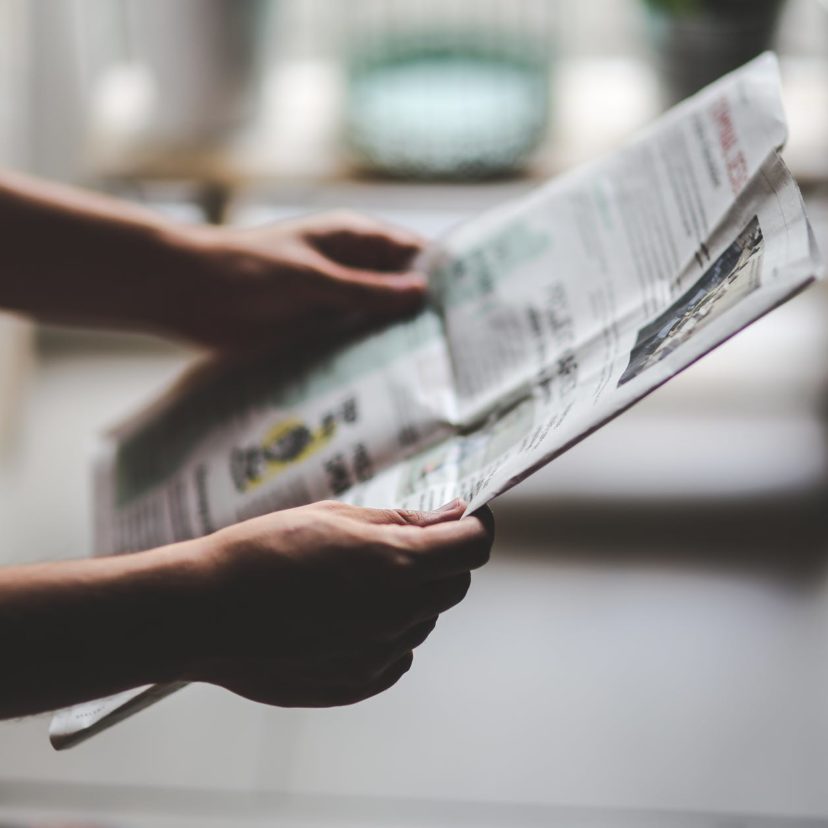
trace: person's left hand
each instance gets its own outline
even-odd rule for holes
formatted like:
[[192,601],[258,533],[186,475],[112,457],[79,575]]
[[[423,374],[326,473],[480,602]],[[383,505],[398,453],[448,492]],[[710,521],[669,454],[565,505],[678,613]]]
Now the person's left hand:
[[254,229],[200,228],[184,231],[185,274],[167,287],[168,297],[161,310],[160,329],[212,348],[235,349],[274,347],[319,341],[411,313],[423,303],[427,286],[426,277],[410,268],[413,260],[424,242],[414,234],[354,213],[344,211],[317,215]]

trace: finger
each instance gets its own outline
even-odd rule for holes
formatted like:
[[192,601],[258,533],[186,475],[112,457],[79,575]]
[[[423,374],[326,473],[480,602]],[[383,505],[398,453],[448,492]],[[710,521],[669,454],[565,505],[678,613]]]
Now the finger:
[[311,674],[317,680],[325,680],[330,683],[349,684],[355,686],[361,686],[371,682],[401,658],[423,644],[436,626],[438,617],[434,616],[403,629],[402,633],[396,635],[387,641],[358,649],[351,653],[332,657],[316,665]]
[[416,600],[411,611],[410,621],[417,625],[421,624],[424,620],[447,611],[462,602],[467,595],[471,582],[471,573],[467,572],[422,586],[417,590]]
[[305,233],[305,237],[311,245],[325,255],[341,263],[355,267],[386,271],[404,268],[423,248],[425,243],[423,239],[410,231],[355,213],[340,212],[322,216],[311,222]]
[[406,672],[411,668],[413,661],[413,652],[409,652],[389,667],[377,678],[362,687],[344,689],[338,693],[332,693],[333,700],[329,706],[338,705],[347,705],[356,703],[374,696],[387,690],[399,681]]
[[363,213],[348,213],[350,226],[359,236],[373,236],[382,238],[401,250],[409,253],[421,251],[427,243],[425,238],[418,233],[394,223],[378,219],[373,216]]
[[398,593],[393,602],[387,603],[380,611],[374,620],[372,634],[376,640],[382,642],[383,646],[392,647],[396,642],[407,641],[406,636],[411,635],[415,637],[424,630],[422,626],[462,602],[468,592],[471,581],[471,572],[467,572],[422,585],[402,594]]
[[392,293],[414,292],[421,296],[425,294],[428,284],[426,275],[410,268],[404,268],[391,270],[345,263],[324,255],[311,247],[305,252],[305,264],[315,272],[320,273],[329,278],[329,286],[341,295],[360,296],[366,300]]
[[379,525],[417,526],[424,527],[447,521],[458,520],[466,509],[466,503],[458,498],[435,510],[429,511],[419,511],[400,509],[380,509],[349,506],[342,504],[338,504],[343,514],[358,520],[372,524]]
[[473,515],[460,520],[443,522],[421,528],[415,527],[396,529],[390,526],[386,530],[386,541],[389,545],[401,547],[407,552],[411,570],[415,578],[421,581],[434,581],[481,567],[488,561],[493,540],[493,530],[477,516]]
[[374,646],[369,652],[361,654],[360,658],[379,666],[377,673],[381,672],[408,652],[415,649],[423,644],[436,627],[438,614],[429,616],[424,611],[414,625],[410,623],[402,628],[402,632],[397,634],[388,641],[382,644]]
[[431,526],[441,523],[459,520],[465,511],[466,503],[460,499],[455,499],[434,510],[426,511],[396,510],[401,520],[407,525],[423,527]]
[[436,615],[416,625],[410,629],[394,643],[393,652],[402,656],[407,652],[415,649],[423,644],[435,629],[438,619]]
[[493,544],[495,537],[495,521],[493,513],[489,506],[484,506],[474,512],[472,516],[480,520],[483,524]]
[[405,268],[421,252],[423,245],[418,241],[412,242],[399,237],[396,233],[386,230],[355,231],[350,229],[337,231],[327,234],[308,237],[308,243],[327,257],[344,265],[352,267],[380,271],[391,271]]
[[292,680],[323,687],[361,687],[371,683],[380,676],[393,664],[424,643],[436,626],[437,620],[436,615],[411,626],[400,626],[403,631],[386,640],[375,639],[367,644],[364,638],[357,647],[327,657],[304,659],[299,658],[291,664],[282,660],[272,662],[258,660],[259,670],[265,675],[280,671],[291,676]]
[[379,219],[370,214],[345,208],[332,210],[308,215],[295,220],[307,233],[319,235],[345,230],[360,233],[381,233],[391,235],[412,246],[420,246],[425,242],[421,235],[399,225]]
[[407,652],[384,670],[366,682],[354,685],[333,681],[329,678],[298,678],[284,677],[279,669],[266,664],[261,664],[252,669],[233,675],[208,680],[250,700],[265,704],[283,707],[329,707],[353,704],[378,694],[390,688],[410,669],[413,661],[413,652]]
[[425,619],[431,617],[431,610],[438,615],[458,604],[464,599],[470,586],[472,575],[470,570],[456,575],[426,583],[417,587],[416,593],[423,609]]

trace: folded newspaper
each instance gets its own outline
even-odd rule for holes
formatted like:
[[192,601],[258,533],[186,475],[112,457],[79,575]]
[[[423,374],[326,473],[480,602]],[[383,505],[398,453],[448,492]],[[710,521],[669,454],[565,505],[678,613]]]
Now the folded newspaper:
[[[183,383],[143,413],[107,436],[96,470],[97,552],[103,554],[133,551],[201,535],[246,518],[331,497],[364,506],[430,509],[461,496],[472,512],[516,484],[753,321],[790,298],[819,275],[819,260],[798,188],[778,153],[787,136],[776,58],[768,53],[673,109],[617,152],[554,180],[529,195],[462,224],[426,249],[419,265],[430,274],[430,303],[420,314],[331,353],[274,358],[243,367],[219,369]],[[49,733],[56,748],[70,746],[181,687],[177,684],[141,688],[57,713]]]

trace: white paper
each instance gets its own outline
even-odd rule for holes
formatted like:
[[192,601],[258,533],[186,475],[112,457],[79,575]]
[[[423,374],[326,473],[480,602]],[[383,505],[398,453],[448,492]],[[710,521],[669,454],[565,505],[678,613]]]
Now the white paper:
[[[98,553],[135,551],[198,536],[255,515],[333,497],[364,506],[432,509],[458,496],[468,500],[470,513],[516,484],[747,325],[794,295],[820,274],[819,260],[799,192],[778,153],[787,136],[775,56],[766,54],[675,108],[620,150],[456,228],[427,249],[420,264],[431,274],[431,302],[421,314],[329,355],[278,356],[254,365],[209,367],[105,439],[96,468]],[[63,712],[53,720],[52,743],[64,747],[152,702],[164,689],[143,688]]]

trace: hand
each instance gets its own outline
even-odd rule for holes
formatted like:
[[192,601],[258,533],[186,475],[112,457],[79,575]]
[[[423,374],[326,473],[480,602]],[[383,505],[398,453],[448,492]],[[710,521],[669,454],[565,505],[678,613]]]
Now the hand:
[[253,229],[201,228],[184,230],[192,273],[178,284],[179,299],[164,303],[162,327],[209,347],[228,348],[274,347],[302,343],[317,343],[350,331],[396,318],[416,310],[424,300],[427,284],[424,276],[411,270],[411,263],[423,242],[413,234],[352,213],[335,212]]
[[304,346],[412,312],[425,300],[426,278],[412,271],[412,259],[423,246],[418,236],[348,212],[314,216],[255,229],[181,226],[119,200],[5,172],[0,177],[0,225],[3,229],[3,243],[0,247],[0,307],[48,322],[151,332],[187,339],[212,348],[243,349],[296,344]]
[[456,502],[435,513],[364,509],[336,503],[323,503],[279,512],[225,529],[209,537],[208,561],[213,585],[209,604],[214,614],[205,637],[211,651],[184,678],[217,684],[250,699],[279,706],[330,706],[354,703],[390,688],[411,666],[414,650],[434,629],[438,615],[463,600],[470,583],[470,570],[486,563],[493,540],[493,520],[488,509],[460,521],[465,504]]

